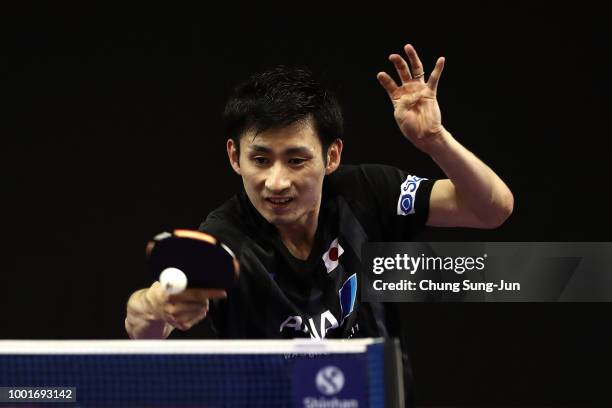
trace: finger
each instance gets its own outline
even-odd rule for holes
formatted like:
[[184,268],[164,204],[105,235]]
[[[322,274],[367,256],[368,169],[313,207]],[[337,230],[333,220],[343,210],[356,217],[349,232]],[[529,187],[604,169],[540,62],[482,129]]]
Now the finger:
[[202,302],[207,299],[212,298],[223,298],[227,297],[226,291],[221,289],[188,289],[182,292],[168,297],[168,302]]
[[184,314],[180,316],[176,319],[176,327],[182,330],[188,330],[196,324],[203,320],[207,315],[207,311],[205,310],[198,313],[190,314]]
[[179,323],[173,316],[169,315],[166,314],[163,318],[164,321],[169,324],[173,327],[177,328],[179,325]]
[[397,71],[402,82],[403,83],[409,82],[412,78],[407,62],[398,54],[393,54],[388,58],[394,65]]
[[390,99],[393,100],[393,96],[394,92],[398,89],[398,87],[394,80],[386,73],[385,72],[381,72],[377,74],[377,78],[380,83],[382,86],[386,91],[387,92]]
[[424,81],[424,69],[420,59],[417,54],[413,46],[408,44],[403,48],[408,56],[410,63],[412,75],[414,79],[418,78]]
[[177,308],[175,307],[179,307],[182,309],[197,308],[201,308],[207,306],[209,301],[208,299],[203,299],[205,300],[197,301],[190,301],[186,302],[182,301],[178,302],[169,302],[166,304],[168,308],[169,307],[171,306]]
[[432,91],[436,92],[441,75],[444,68],[445,63],[445,59],[444,57],[440,57],[437,61],[434,69],[430,76],[429,81],[428,79],[427,85]]
[[154,301],[157,303],[161,302],[165,302],[169,299],[169,294],[162,288],[159,281],[155,281],[149,289],[145,294],[150,301]]
[[207,309],[199,309],[201,310],[190,312],[185,312],[177,314],[172,316],[178,324],[194,321],[198,321],[202,319],[207,315],[208,311]]
[[196,319],[184,322],[179,322],[175,327],[180,330],[182,331],[186,331],[190,329],[202,320],[204,319],[202,318],[198,319]]
[[225,290],[219,289],[208,289],[207,288],[206,293],[207,298],[212,299],[222,299],[227,298],[227,293]]
[[202,304],[188,303],[168,304],[164,309],[165,312],[170,315],[175,317],[181,314],[186,313],[198,313],[209,308],[209,303],[207,302]]

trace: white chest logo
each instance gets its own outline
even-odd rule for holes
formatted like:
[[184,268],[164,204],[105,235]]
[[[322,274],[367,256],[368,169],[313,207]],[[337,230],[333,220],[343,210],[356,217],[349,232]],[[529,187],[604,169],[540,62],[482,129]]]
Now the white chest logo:
[[281,332],[286,328],[292,328],[296,331],[301,331],[305,333],[309,333],[312,339],[324,339],[328,330],[339,327],[339,324],[337,320],[333,315],[330,310],[327,310],[318,317],[320,325],[318,330],[314,318],[309,318],[307,323],[304,323],[301,316],[297,315],[288,317],[281,325],[279,331]]

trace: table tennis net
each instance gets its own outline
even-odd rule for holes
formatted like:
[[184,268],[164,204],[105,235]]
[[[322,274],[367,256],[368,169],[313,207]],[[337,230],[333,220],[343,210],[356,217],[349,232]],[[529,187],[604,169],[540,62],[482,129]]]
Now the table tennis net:
[[[316,363],[322,366],[340,367],[348,362],[354,367],[364,367],[366,381],[366,406],[381,407],[385,404],[385,372],[384,341],[375,339],[314,341],[305,339],[272,341],[211,341],[207,340],[137,341],[0,341],[0,387],[75,387],[77,402],[68,406],[138,407],[296,407],[296,387],[308,386],[313,378],[301,379],[300,365]],[[313,399],[310,407],[326,406],[322,399]],[[22,406],[54,406],[49,401],[43,404]]]

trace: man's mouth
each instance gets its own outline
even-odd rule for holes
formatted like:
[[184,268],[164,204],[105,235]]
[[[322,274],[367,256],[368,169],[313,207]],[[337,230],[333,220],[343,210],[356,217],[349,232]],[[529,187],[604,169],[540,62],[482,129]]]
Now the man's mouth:
[[294,199],[290,197],[280,198],[282,197],[276,198],[269,197],[265,200],[275,206],[283,206],[287,204],[293,200]]

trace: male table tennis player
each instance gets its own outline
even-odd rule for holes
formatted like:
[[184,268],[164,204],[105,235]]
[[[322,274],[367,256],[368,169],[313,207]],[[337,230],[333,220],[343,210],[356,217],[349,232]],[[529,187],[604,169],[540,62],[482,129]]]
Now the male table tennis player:
[[[227,103],[224,115],[228,131],[227,152],[232,169],[242,177],[244,189],[208,216],[199,229],[218,238],[231,248],[240,261],[240,276],[237,286],[230,291],[190,289],[178,295],[167,296],[157,283],[132,295],[127,306],[126,330],[131,338],[167,338],[175,328],[186,331],[204,318],[220,338],[290,338],[297,337],[332,338],[375,337],[387,335],[383,306],[371,303],[361,303],[356,292],[360,273],[359,256],[362,244],[368,241],[408,241],[423,225],[450,227],[497,228],[508,218],[513,208],[513,195],[504,182],[486,165],[462,145],[445,129],[436,95],[445,60],[439,57],[429,79],[414,48],[407,44],[404,49],[408,62],[398,53],[389,57],[399,76],[399,83],[383,71],[376,76],[392,102],[395,120],[406,139],[438,164],[449,179],[431,180],[418,178],[402,170],[382,165],[341,166],[343,118],[337,100],[305,70],[279,67],[253,76],[238,86]],[[372,135],[385,144],[384,135]]]

